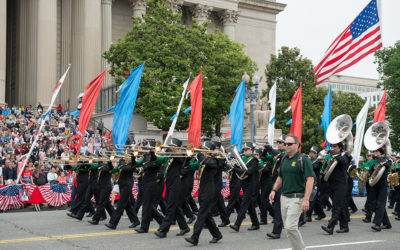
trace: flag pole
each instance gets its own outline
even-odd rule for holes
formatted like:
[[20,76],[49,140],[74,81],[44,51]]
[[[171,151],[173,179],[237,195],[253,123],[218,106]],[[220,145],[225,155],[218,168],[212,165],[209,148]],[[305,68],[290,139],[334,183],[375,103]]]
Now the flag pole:
[[68,72],[71,66],[71,64],[70,63],[66,71],[57,84],[59,86],[55,88],[55,89],[49,106],[47,111],[42,117],[41,125],[36,133],[34,141],[32,144],[30,149],[25,159],[22,167],[18,173],[16,183],[20,182],[19,181],[25,166],[28,161],[37,142],[42,129],[44,126],[46,120],[49,115],[60,90]]
[[188,86],[189,81],[191,76],[191,71],[190,74],[188,78],[183,85],[183,89],[181,99],[177,109],[177,111],[174,118],[172,123],[170,127],[167,135],[165,139],[163,144],[164,146],[167,145],[169,139],[172,138],[174,131],[180,111],[183,101],[185,97],[186,90]]

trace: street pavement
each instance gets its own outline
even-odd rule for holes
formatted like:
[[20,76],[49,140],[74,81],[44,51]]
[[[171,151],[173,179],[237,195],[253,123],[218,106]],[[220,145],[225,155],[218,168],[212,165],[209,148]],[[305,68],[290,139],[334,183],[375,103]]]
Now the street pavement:
[[[284,233],[280,239],[274,240],[265,238],[267,233],[272,231],[272,223],[263,226],[257,231],[247,231],[251,224],[248,215],[238,234],[228,227],[220,229],[224,237],[218,244],[208,244],[211,237],[207,229],[204,229],[200,237],[199,245],[195,248],[185,241],[183,237],[189,237],[190,233],[186,236],[175,236],[179,231],[178,227],[173,226],[165,239],[158,239],[154,234],[158,226],[155,222],[151,222],[151,232],[144,234],[137,234],[134,230],[127,228],[130,224],[127,217],[123,216],[116,230],[110,230],[103,225],[109,220],[101,222],[96,226],[90,225],[86,217],[81,221],[68,217],[65,210],[56,210],[35,212],[24,210],[27,212],[9,212],[0,214],[0,249],[28,249],[32,250],[57,249],[161,249],[219,249],[287,249],[291,247]],[[393,228],[376,232],[370,228],[372,224],[362,222],[363,214],[361,210],[366,198],[355,197],[355,201],[360,211],[353,214],[349,225],[350,233],[329,235],[321,230],[321,225],[326,224],[326,220],[310,222],[300,228],[301,232],[308,249],[360,249],[364,250],[371,249],[400,249],[400,221],[395,220],[391,209],[387,209]],[[236,214],[231,214],[231,223],[236,219]],[[217,223],[221,222],[219,218],[215,217]],[[329,217],[330,212],[326,212]]]

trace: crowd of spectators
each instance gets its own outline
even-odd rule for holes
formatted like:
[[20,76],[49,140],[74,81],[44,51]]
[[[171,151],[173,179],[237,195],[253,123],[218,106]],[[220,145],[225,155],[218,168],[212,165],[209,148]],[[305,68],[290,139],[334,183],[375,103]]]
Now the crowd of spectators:
[[[39,136],[38,143],[34,149],[22,173],[21,178],[22,182],[31,184],[42,185],[53,182],[66,183],[73,181],[74,173],[63,165],[52,165],[53,160],[58,159],[67,159],[77,153],[78,140],[71,138],[78,132],[78,117],[70,115],[69,110],[64,110],[60,104],[51,111]],[[44,107],[39,103],[37,107],[27,106],[17,106],[13,105],[11,108],[6,105],[0,109],[0,185],[12,184],[16,184],[19,171],[24,164],[26,157],[24,157],[29,151],[37,133],[44,115]],[[89,126],[83,140],[80,150],[80,154],[92,154],[110,149],[110,135],[105,130],[103,122],[101,121],[94,126]]]

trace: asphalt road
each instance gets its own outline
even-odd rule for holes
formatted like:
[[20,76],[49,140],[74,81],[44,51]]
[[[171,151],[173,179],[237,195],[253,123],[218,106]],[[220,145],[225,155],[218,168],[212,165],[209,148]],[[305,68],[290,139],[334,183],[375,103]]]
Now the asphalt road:
[[[68,217],[65,210],[53,210],[53,211],[6,213],[0,214],[0,249],[38,249],[42,250],[47,249],[160,249],[189,249],[194,248],[182,238],[174,235],[180,230],[176,227],[172,227],[166,239],[158,239],[153,233],[159,226],[152,221],[151,232],[139,235],[127,227],[130,225],[126,216],[122,218],[117,230],[110,230],[104,226],[106,220],[95,226],[87,224],[88,217],[81,221]],[[308,249],[318,248],[323,249],[380,249],[400,249],[400,221],[395,220],[391,214],[392,210],[388,210],[393,229],[375,232],[370,228],[371,224],[362,223],[363,214],[360,209],[357,213],[352,214],[352,219],[349,225],[350,233],[328,235],[319,228],[327,221],[314,221],[301,227],[301,232]],[[266,233],[272,231],[272,224],[261,226],[260,230],[250,232],[246,229],[250,226],[249,215],[238,233],[228,228],[222,228],[223,239],[218,244],[208,244],[211,236],[206,228],[202,233],[197,249],[285,249],[290,248],[288,240],[283,232],[281,239],[274,240],[265,238]],[[355,197],[357,207],[362,208],[366,198]],[[236,214],[231,214],[231,222],[236,219]],[[217,222],[220,222],[219,218],[215,217]],[[330,211],[326,214],[330,217]]]

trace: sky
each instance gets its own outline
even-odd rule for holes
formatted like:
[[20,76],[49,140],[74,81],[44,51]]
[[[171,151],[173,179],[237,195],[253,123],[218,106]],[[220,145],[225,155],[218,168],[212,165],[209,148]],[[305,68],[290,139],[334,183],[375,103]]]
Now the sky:
[[[283,46],[294,47],[298,47],[304,57],[311,59],[314,65],[320,61],[326,50],[334,40],[356,17],[371,0],[277,0],[277,2],[287,4],[285,10],[277,15],[276,46],[276,50]],[[394,45],[396,41],[400,40],[400,0],[382,0],[382,32],[383,46],[385,47]],[[373,53],[348,69],[339,73],[341,75],[378,79],[377,65],[373,63],[374,59]]]

